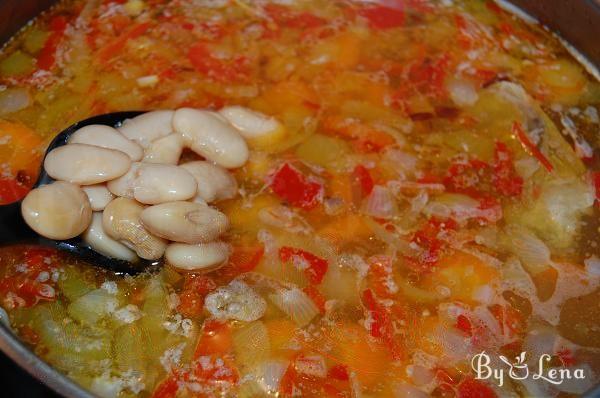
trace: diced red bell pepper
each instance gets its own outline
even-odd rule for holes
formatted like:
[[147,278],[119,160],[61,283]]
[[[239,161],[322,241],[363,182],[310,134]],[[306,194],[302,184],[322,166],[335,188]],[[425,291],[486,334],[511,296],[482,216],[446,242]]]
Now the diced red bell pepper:
[[174,375],[169,375],[166,379],[159,383],[152,394],[151,398],[175,398],[179,387],[179,382],[178,378]]
[[181,314],[187,317],[197,317],[202,314],[204,302],[206,295],[217,288],[216,283],[209,277],[203,275],[193,274],[186,274],[184,284],[182,291],[179,294],[179,304],[177,308]]
[[497,396],[493,389],[480,381],[476,380],[472,378],[466,378],[458,387],[458,398],[496,398]]
[[57,16],[51,20],[49,25],[51,32],[50,36],[46,40],[37,57],[37,67],[44,70],[49,70],[55,65],[55,57],[57,48],[64,35],[64,32],[67,26],[67,19],[63,16]]
[[371,28],[378,30],[385,30],[399,27],[404,24],[405,14],[403,10],[399,8],[393,8],[382,6],[375,6],[373,7],[369,7],[359,10],[359,15],[367,19]]
[[257,245],[239,246],[234,247],[227,264],[219,270],[219,280],[230,280],[239,275],[254,270],[260,262],[264,254],[264,247],[258,243]]
[[343,365],[339,364],[331,367],[328,372],[327,377],[343,381],[347,381],[349,380],[349,376],[347,367]]
[[565,348],[556,352],[556,356],[559,358],[562,363],[564,367],[570,367],[576,364],[576,360],[571,350],[567,348]]
[[377,255],[371,257],[368,259],[369,269],[367,277],[369,286],[373,289],[376,295],[383,298],[392,298],[397,292],[397,287],[393,278],[392,259],[390,256],[384,255]]
[[299,170],[286,163],[274,173],[270,186],[273,192],[293,206],[307,210],[309,210],[317,206],[323,195],[323,187],[319,182],[308,180]]
[[290,262],[295,266],[304,271],[311,284],[320,284],[322,281],[328,269],[328,261],[302,249],[285,246],[280,248],[279,253],[280,260],[285,263]]
[[392,315],[389,309],[379,302],[371,289],[366,289],[362,295],[362,302],[368,312],[368,319],[367,324],[370,335],[379,340],[389,349],[393,358],[400,359],[403,355],[401,345],[394,339],[394,327],[392,321]]
[[470,321],[469,318],[462,314],[457,317],[456,327],[460,330],[464,332],[466,334],[470,336],[472,333],[472,326]]
[[304,287],[303,291],[313,302],[317,307],[321,314],[325,314],[326,310],[325,307],[326,299],[316,287],[312,285]]
[[525,150],[531,153],[542,165],[548,172],[553,172],[553,166],[547,158],[541,151],[530,139],[519,122],[514,122],[512,127],[512,131],[517,137],[520,141]]
[[374,182],[372,177],[369,171],[365,166],[361,165],[357,165],[354,169],[352,175],[353,185],[359,188],[361,198],[368,196],[372,191],[374,186]]

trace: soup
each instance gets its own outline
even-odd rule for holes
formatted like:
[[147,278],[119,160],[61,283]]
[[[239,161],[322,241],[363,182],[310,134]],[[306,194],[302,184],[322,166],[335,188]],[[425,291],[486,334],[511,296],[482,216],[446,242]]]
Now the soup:
[[[598,382],[600,369],[600,259],[597,198],[600,183],[598,145],[600,86],[544,28],[522,21],[490,1],[379,1],[75,0],[62,2],[27,26],[5,48],[0,59],[0,197],[5,204],[24,197],[35,180],[42,153],[54,135],[71,124],[93,115],[122,110],[191,109],[195,112],[220,111],[234,105],[280,127],[259,138],[246,138],[247,162],[223,166],[237,188],[207,201],[227,218],[228,229],[219,238],[227,254],[206,269],[172,256],[140,275],[115,275],[53,250],[24,244],[0,248],[0,299],[11,328],[36,354],[87,389],[103,397],[281,396],[326,397],[422,397],[581,396]],[[212,160],[189,144],[173,164]],[[155,204],[132,194],[127,204],[143,210]]]

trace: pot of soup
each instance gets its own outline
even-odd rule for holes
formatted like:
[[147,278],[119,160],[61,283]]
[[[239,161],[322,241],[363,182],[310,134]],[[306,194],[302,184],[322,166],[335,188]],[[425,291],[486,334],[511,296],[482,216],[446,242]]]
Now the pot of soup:
[[[10,233],[0,238],[0,349],[39,380],[66,397],[412,397],[597,396],[600,377],[600,160],[600,84],[598,80],[600,11],[595,1],[555,2],[460,0],[297,0],[70,0],[61,2],[5,1],[0,4],[0,35],[6,43],[0,55],[0,203],[20,201],[24,221],[40,236],[57,240],[78,238],[99,254],[133,263],[147,259],[152,264],[134,275],[106,271],[79,257],[24,241],[12,245]],[[135,110],[116,125],[78,124],[66,144],[49,152],[42,163],[53,182],[33,189],[47,145],[65,128],[94,115]]]

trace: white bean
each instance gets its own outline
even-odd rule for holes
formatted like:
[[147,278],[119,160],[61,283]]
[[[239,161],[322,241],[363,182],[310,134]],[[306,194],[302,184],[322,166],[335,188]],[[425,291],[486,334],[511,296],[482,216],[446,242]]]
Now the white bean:
[[93,211],[102,211],[108,203],[114,199],[114,195],[109,191],[105,184],[96,184],[82,187],[88,198]]
[[249,155],[248,148],[245,141],[236,129],[228,123],[225,122],[219,115],[212,112],[204,111],[188,108],[183,108],[176,111],[173,118],[173,126],[176,132],[182,134],[186,146],[205,158],[225,168],[236,168],[242,166],[247,160]]
[[81,185],[90,185],[105,182],[120,177],[129,170],[131,163],[130,157],[120,151],[83,144],[72,144],[59,147],[48,153],[44,162],[44,167],[47,173],[54,179],[66,181]]
[[45,185],[30,191],[21,204],[21,210],[24,220],[34,231],[43,236],[51,239],[62,240],[73,238],[85,231],[91,222],[92,212],[88,198],[81,188],[71,183],[58,181],[49,185]]
[[92,218],[92,222],[82,236],[84,241],[89,244],[92,249],[108,257],[119,259],[131,262],[135,261],[138,257],[134,252],[124,245],[108,236],[104,231],[102,223],[102,213],[98,212],[94,212]]
[[197,183],[193,176],[186,170],[178,166],[147,163],[134,163],[129,172],[119,178],[109,182],[107,185],[108,189],[115,195],[133,198],[142,203],[147,204],[156,204],[189,199],[195,196],[197,189]]
[[223,242],[211,242],[194,245],[179,243],[173,243],[169,245],[165,253],[165,257],[168,263],[177,268],[189,271],[208,271],[213,270],[225,264],[230,254],[230,249],[229,245]]
[[104,125],[90,125],[81,128],[71,135],[68,141],[69,144],[77,144],[75,143],[91,145],[118,150],[125,153],[130,157],[132,161],[140,161],[144,153],[142,147],[133,141],[127,138],[114,128]]
[[145,207],[130,198],[117,198],[108,204],[103,213],[103,227],[105,232],[111,237],[136,252],[139,257],[150,260],[154,260],[158,259],[163,255],[167,245],[166,241],[149,233],[143,226],[140,219],[140,215]]
[[141,214],[141,220],[145,228],[155,235],[173,241],[194,244],[211,241],[217,238],[229,228],[229,222],[227,216],[219,211],[203,204],[189,202],[179,201],[177,202],[164,203],[146,208]]
[[228,199],[235,197],[238,191],[238,187],[237,182],[233,176],[225,169],[217,165],[204,161],[194,161],[182,164],[179,166],[190,172],[196,180],[198,185],[196,198],[206,202],[210,202]]
[[168,164],[177,165],[182,152],[184,144],[182,136],[179,134],[171,134],[165,137],[160,138],[152,142],[145,150],[144,155],[143,162],[150,163]]
[[117,129],[124,135],[131,140],[135,141],[145,149],[155,140],[168,135],[173,132],[172,122],[174,111],[170,110],[161,110],[144,113],[126,121]]
[[230,106],[222,109],[218,112],[222,115],[237,129],[244,138],[249,139],[261,138],[273,134],[278,134],[283,130],[283,126],[274,118],[241,106]]

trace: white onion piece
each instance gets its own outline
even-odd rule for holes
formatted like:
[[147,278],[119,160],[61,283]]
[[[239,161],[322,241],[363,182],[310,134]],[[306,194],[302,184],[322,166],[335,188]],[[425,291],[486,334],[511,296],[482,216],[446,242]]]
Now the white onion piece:
[[479,98],[475,87],[473,83],[469,81],[465,80],[451,79],[447,85],[448,91],[452,100],[457,106],[462,107],[467,107],[472,105],[476,103]]
[[397,208],[394,197],[388,189],[388,188],[382,186],[376,185],[368,197],[363,208],[363,212],[367,215],[378,218],[385,219],[391,219],[397,212]]
[[10,88],[0,92],[0,115],[3,115],[13,113],[19,111],[28,107],[32,104],[32,99],[27,89],[21,88]]
[[279,389],[281,380],[286,371],[289,366],[289,362],[282,360],[271,360],[265,362],[259,366],[258,379],[259,384],[265,393],[270,394],[276,393]]
[[592,256],[584,260],[585,268],[588,274],[591,275],[596,276],[600,276],[600,260],[597,256],[593,255]]
[[232,336],[233,345],[237,363],[240,370],[245,371],[251,370],[259,363],[267,359],[270,353],[270,341],[268,331],[263,322],[259,321],[255,321],[250,323],[242,328],[235,330]]
[[512,225],[505,228],[506,236],[508,243],[507,248],[521,260],[527,271],[534,275],[546,270],[551,262],[550,251],[546,244],[542,241],[533,233],[522,226]]
[[408,384],[399,384],[394,387],[394,398],[427,398],[429,395],[423,391],[415,387]]
[[313,301],[302,291],[296,287],[291,289],[281,289],[273,294],[269,295],[270,300],[292,320],[299,326],[303,326],[309,323],[319,312]]

